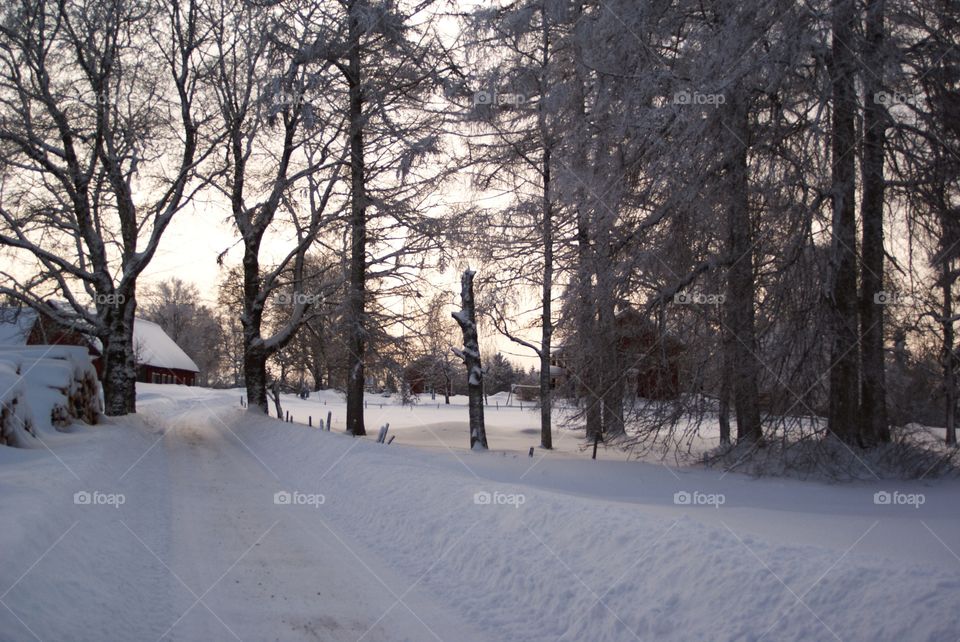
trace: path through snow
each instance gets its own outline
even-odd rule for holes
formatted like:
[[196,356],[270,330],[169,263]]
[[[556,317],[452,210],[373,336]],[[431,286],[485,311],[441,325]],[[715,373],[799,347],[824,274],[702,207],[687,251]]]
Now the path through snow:
[[[0,616],[0,640],[634,640],[926,640],[956,642],[960,634],[960,525],[956,481],[899,485],[888,490],[925,494],[923,507],[874,505],[872,497],[889,484],[824,485],[677,469],[633,462],[591,461],[565,456],[531,460],[515,453],[473,453],[386,445],[271,420],[240,411],[235,394],[170,386],[142,386],[139,416],[47,439],[45,450],[0,450]],[[676,492],[723,493],[722,507],[674,505]],[[90,493],[91,503],[74,503],[75,493]],[[277,492],[294,499],[276,504]]]

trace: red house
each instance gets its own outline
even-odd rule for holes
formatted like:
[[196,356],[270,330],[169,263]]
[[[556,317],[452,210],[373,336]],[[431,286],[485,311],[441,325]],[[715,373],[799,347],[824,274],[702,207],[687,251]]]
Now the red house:
[[[198,368],[191,358],[155,323],[138,318],[134,322],[134,347],[137,365],[137,381],[147,383],[195,385]],[[87,347],[98,376],[103,375],[102,345],[98,339],[60,325],[28,308],[0,308],[0,345],[75,345]]]
[[[638,397],[649,399],[675,399],[680,393],[680,359],[684,347],[681,341],[669,333],[663,333],[657,325],[632,308],[625,308],[616,314],[618,347],[627,367],[627,384],[635,390]],[[565,359],[564,346],[558,346],[551,354],[551,387],[564,386],[569,380],[568,364]],[[568,344],[576,344],[576,336]]]

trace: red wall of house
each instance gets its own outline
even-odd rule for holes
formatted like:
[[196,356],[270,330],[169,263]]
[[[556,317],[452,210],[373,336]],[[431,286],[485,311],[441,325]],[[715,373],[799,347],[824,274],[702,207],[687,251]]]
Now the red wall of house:
[[160,368],[148,365],[142,365],[138,367],[137,377],[137,381],[145,383],[163,383],[178,384],[192,386],[196,384],[196,373],[189,371],[176,369]]

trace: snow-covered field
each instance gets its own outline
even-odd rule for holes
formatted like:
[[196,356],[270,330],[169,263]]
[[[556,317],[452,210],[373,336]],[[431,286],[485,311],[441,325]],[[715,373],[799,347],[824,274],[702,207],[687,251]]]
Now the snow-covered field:
[[[368,394],[365,415],[366,431],[375,438],[381,425],[389,424],[388,437],[395,437],[394,443],[432,449],[469,450],[469,432],[467,428],[467,396],[451,396],[449,405],[439,395],[433,400],[429,394],[420,395],[415,404],[402,405],[397,395],[391,396]],[[504,392],[489,396],[485,412],[486,430],[491,450],[528,453],[530,447],[537,447],[540,442],[540,408],[530,402],[521,402]],[[344,432],[345,428],[346,407],[344,394],[333,390],[312,392],[309,399],[303,400],[294,395],[283,395],[281,400],[284,411],[289,411],[294,422],[308,425],[310,417],[315,427],[321,419],[326,423],[327,413],[331,413],[334,431]],[[581,456],[583,451],[583,430],[565,430],[560,417],[563,411],[557,411],[554,441],[555,454]],[[236,394],[237,404],[243,393],[238,390]],[[274,413],[272,402],[269,410]]]
[[[332,433],[251,415],[239,409],[239,392],[140,384],[138,416],[42,437],[47,448],[0,450],[0,640],[98,640],[945,640],[960,640],[960,481],[831,485],[785,480],[754,480],[735,474],[624,461],[608,450],[592,462],[573,431],[558,434],[559,452],[526,454],[538,441],[536,412],[487,409],[492,453],[468,452],[464,406],[403,408],[371,396],[367,414],[368,440],[343,435],[343,404],[336,398],[283,401],[298,422],[333,415]],[[389,446],[374,443],[377,428],[388,421],[397,439]]]

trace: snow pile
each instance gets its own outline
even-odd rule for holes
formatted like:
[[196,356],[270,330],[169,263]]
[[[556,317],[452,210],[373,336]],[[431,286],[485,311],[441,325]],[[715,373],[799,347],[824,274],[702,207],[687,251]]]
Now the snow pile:
[[25,398],[23,382],[14,366],[0,358],[0,400],[0,445],[7,445],[17,447],[28,447],[28,436],[34,434],[33,419]]
[[0,389],[5,391],[0,397],[4,412],[3,428],[4,432],[3,443],[20,447],[29,446],[26,434],[36,435],[36,429],[43,431],[64,429],[76,421],[94,424],[99,423],[101,410],[97,377],[86,348],[77,346],[0,346]]

